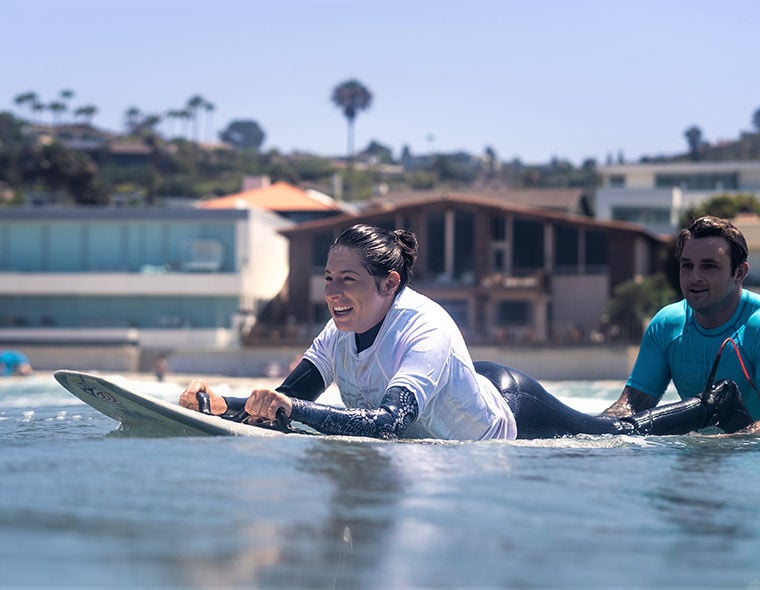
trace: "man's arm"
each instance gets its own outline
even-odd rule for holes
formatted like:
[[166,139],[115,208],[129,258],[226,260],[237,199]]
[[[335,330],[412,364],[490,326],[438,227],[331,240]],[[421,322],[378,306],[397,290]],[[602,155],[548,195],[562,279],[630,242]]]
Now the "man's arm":
[[731,434],[760,434],[760,421],[754,421],[746,427]]
[[657,405],[659,399],[638,390],[630,386],[626,386],[618,399],[600,415],[618,418],[628,417],[640,411],[651,408]]

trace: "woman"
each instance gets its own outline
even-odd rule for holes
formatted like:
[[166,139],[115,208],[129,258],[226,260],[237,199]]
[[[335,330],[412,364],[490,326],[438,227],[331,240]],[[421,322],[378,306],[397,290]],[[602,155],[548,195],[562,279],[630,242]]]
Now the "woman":
[[[253,423],[277,419],[278,413],[328,434],[358,435],[380,438],[431,438],[453,440],[540,438],[577,434],[630,433],[643,432],[649,423],[664,423],[655,410],[623,420],[588,416],[569,408],[543,390],[536,381],[518,371],[490,363],[480,363],[478,373],[456,324],[441,306],[407,286],[419,247],[413,233],[402,230],[390,231],[366,225],[356,225],[343,232],[331,245],[325,269],[325,301],[332,317],[278,390],[255,389],[247,399],[224,398],[213,393],[202,379],[191,383],[180,398],[180,405],[199,410],[199,398],[206,412],[233,419],[242,417]],[[678,427],[684,432],[702,427],[716,418],[716,401],[731,398],[735,388],[725,387],[711,398],[686,409],[690,420]],[[313,403],[331,382],[336,381],[345,409]]]

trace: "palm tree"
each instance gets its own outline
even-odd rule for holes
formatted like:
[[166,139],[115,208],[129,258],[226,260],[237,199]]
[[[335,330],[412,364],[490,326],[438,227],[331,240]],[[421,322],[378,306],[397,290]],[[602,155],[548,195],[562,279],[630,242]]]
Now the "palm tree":
[[14,102],[19,108],[26,104],[29,108],[32,113],[36,112],[34,106],[39,102],[39,98],[36,92],[31,91],[17,95],[14,99]]
[[177,111],[182,124],[182,130],[181,134],[185,139],[189,139],[188,125],[186,124],[193,118],[193,114],[191,110],[186,108]]
[[38,114],[45,110],[46,110],[47,107],[43,103],[38,100],[34,100],[31,105],[31,108],[34,114]]
[[[354,79],[351,79],[343,82],[334,88],[331,99],[334,104],[342,110],[347,122],[348,126],[347,149],[348,177],[352,175],[354,152],[354,122],[358,113],[369,108],[372,102],[373,97],[370,91],[360,82]],[[346,188],[346,196],[350,198],[350,180]]]
[[130,106],[125,112],[125,126],[128,134],[132,134],[140,119],[141,113],[140,109],[134,106]]
[[66,104],[60,101],[53,101],[47,105],[48,110],[50,110],[53,114],[54,125],[60,126],[61,122],[62,113],[66,111]]
[[201,95],[193,95],[187,102],[186,107],[193,121],[194,136],[196,144],[199,140],[199,131],[198,112],[200,109],[205,107],[206,101]]
[[59,92],[59,99],[63,102],[64,106],[63,111],[67,111],[70,105],[70,101],[73,97],[75,93],[69,89],[64,89]]
[[98,110],[96,106],[89,104],[91,105],[85,105],[78,108],[74,111],[74,117],[77,118],[82,117],[88,125],[91,124],[92,120],[94,116]]
[[167,134],[169,140],[174,139],[176,135],[175,130],[175,121],[181,119],[183,115],[181,111],[177,109],[171,109],[166,112],[165,116],[165,120],[169,121],[169,129]]
[[206,120],[207,136],[209,141],[213,141],[213,113],[216,109],[216,106],[212,103],[207,101],[203,106],[204,110],[206,114]]

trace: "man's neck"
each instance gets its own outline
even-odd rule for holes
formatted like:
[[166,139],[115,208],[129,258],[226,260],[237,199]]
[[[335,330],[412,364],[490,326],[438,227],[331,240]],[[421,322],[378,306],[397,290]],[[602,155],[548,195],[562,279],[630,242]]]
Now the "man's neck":
[[727,300],[720,308],[711,313],[709,312],[705,314],[694,310],[695,318],[700,327],[707,329],[712,329],[717,328],[728,322],[732,318],[738,307],[742,294],[741,288]]

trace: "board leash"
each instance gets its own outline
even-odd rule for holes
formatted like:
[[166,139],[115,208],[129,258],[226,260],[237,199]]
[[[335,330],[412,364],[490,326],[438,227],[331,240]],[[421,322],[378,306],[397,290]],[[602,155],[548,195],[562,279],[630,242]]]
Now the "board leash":
[[716,355],[705,388],[705,392],[709,391],[712,388],[719,363],[724,347],[729,343],[731,343],[744,376],[747,381],[760,399],[760,391],[753,381],[747,369],[743,358],[738,346],[732,337],[727,337],[722,343]]

